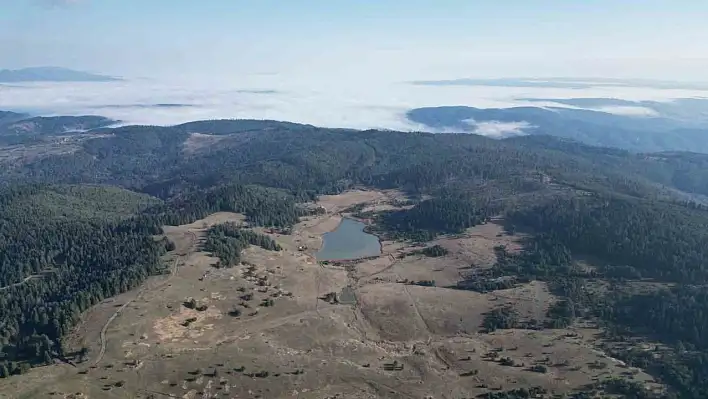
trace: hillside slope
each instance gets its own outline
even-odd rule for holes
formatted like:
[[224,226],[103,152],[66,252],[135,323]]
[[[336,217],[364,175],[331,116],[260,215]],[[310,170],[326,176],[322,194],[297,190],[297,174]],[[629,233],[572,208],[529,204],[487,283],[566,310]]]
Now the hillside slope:
[[186,190],[227,182],[255,183],[293,189],[329,191],[355,183],[383,186],[397,185],[412,190],[430,189],[456,179],[473,180],[522,178],[534,180],[542,173],[558,181],[566,180],[604,186],[631,185],[620,190],[662,191],[659,185],[705,195],[706,179],[697,167],[690,181],[682,177],[689,163],[681,161],[682,155],[675,155],[672,162],[667,162],[659,156],[637,155],[622,151],[601,149],[544,136],[524,137],[499,141],[473,135],[441,135],[379,131],[358,131],[316,128],[311,126],[265,121],[207,121],[172,127],[132,126],[91,131],[97,138],[85,137],[78,144],[70,141],[72,153],[52,155],[15,162],[16,167],[0,172],[0,179],[5,181],[115,184],[164,197]]

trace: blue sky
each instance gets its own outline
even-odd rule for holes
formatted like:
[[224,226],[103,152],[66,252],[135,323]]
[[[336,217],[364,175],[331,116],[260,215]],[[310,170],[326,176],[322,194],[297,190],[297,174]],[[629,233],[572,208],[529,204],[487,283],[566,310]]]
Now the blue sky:
[[699,0],[509,0],[505,1],[455,0],[27,0],[0,0],[0,69],[42,65],[55,65],[128,76],[192,76],[237,73],[288,73],[297,76],[319,73],[399,76],[412,79],[508,76],[605,76],[708,80],[708,2]]

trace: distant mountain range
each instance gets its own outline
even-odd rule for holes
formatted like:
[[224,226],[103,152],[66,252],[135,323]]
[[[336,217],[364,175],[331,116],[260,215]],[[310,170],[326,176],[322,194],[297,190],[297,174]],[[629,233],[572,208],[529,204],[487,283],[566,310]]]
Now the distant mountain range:
[[708,90],[708,83],[704,82],[691,82],[638,79],[589,78],[568,78],[564,77],[544,78],[525,78],[498,78],[494,79],[474,78],[465,78],[442,80],[423,80],[409,82],[414,85],[425,86],[479,86],[502,87],[547,88],[580,89],[586,89],[596,87],[635,87],[663,89]]
[[59,67],[33,67],[14,70],[5,69],[0,71],[0,82],[7,83],[32,82],[107,82],[121,80],[114,77],[73,70]]
[[26,114],[4,111],[0,111],[0,132],[2,132],[2,127],[11,123],[30,117]]
[[[419,108],[407,112],[408,119],[434,131],[449,132],[476,133],[499,138],[522,135],[548,135],[567,138],[595,146],[614,147],[636,152],[685,151],[708,153],[708,99],[686,99],[668,103],[662,103],[650,101],[635,102],[612,99],[523,99],[529,101],[552,102],[561,105],[578,106],[598,109],[582,109],[550,106],[540,107],[533,106],[493,109],[485,109],[463,106],[451,106]],[[632,107],[646,109],[652,115],[621,115],[610,112],[612,107]]]
[[111,126],[117,122],[111,119],[99,116],[88,115],[82,116],[69,116],[33,117],[26,114],[10,112],[0,111],[0,147],[4,145],[12,145],[36,143],[48,137],[55,136],[67,135],[99,128]]

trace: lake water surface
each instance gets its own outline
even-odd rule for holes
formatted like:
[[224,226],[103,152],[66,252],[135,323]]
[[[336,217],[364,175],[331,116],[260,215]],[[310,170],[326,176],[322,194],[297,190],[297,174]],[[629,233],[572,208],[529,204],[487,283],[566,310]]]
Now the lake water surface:
[[354,259],[372,256],[376,256],[381,253],[379,239],[375,236],[364,232],[365,224],[351,219],[344,218],[336,230],[324,234],[323,239],[324,240],[323,247],[316,255],[318,260],[337,260]]

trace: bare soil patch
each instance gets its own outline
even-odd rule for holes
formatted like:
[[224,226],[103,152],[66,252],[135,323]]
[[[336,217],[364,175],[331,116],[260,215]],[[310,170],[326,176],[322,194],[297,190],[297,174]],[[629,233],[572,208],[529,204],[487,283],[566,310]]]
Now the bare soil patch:
[[317,204],[324,207],[329,213],[340,212],[350,207],[358,204],[373,203],[373,205],[386,202],[392,198],[400,195],[398,192],[390,191],[352,190],[338,195],[330,195],[322,196],[318,199]]
[[0,147],[0,164],[4,167],[12,167],[35,161],[52,156],[73,153],[80,149],[83,141],[93,138],[106,137],[109,135],[98,135],[97,134],[83,134],[67,135],[52,137],[47,137],[41,142],[37,143],[6,146]]
[[212,147],[216,144],[228,137],[228,136],[213,135],[207,134],[196,133],[192,133],[185,141],[183,145],[185,153],[190,155],[201,151],[206,150]]
[[491,267],[496,261],[496,256],[493,248],[499,246],[505,246],[509,252],[517,252],[521,250],[523,241],[526,236],[519,233],[512,235],[506,233],[500,219],[495,219],[489,222],[467,229],[464,234],[457,237],[443,237],[434,242],[442,246],[450,251],[452,257],[468,264],[468,266],[483,267]]

